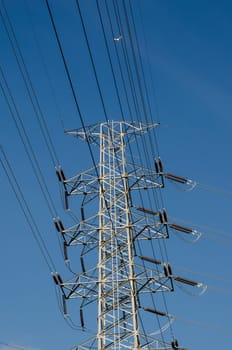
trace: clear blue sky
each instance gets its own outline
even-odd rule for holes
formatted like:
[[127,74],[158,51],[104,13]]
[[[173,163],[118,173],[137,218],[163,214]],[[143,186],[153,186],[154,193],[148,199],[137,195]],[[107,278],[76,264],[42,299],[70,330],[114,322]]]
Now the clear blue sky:
[[[231,217],[232,187],[231,183],[232,115],[232,65],[232,6],[231,1],[133,0],[142,55],[151,98],[154,116],[161,124],[157,133],[160,152],[166,170],[196,181],[204,185],[191,192],[183,192],[171,184],[167,184],[163,192],[165,206],[170,217],[181,219],[186,226],[198,225],[203,236],[196,244],[188,244],[174,236],[167,243],[170,261],[177,274],[185,276],[209,285],[208,291],[201,297],[191,297],[178,289],[167,299],[169,312],[177,317],[173,327],[175,335],[183,346],[191,350],[229,348],[232,341],[231,310],[232,283],[231,264],[231,246],[232,242]],[[30,350],[68,349],[77,344],[82,337],[80,333],[69,328],[60,314],[50,274],[27,225],[2,168],[0,168],[1,245],[0,264],[1,287],[0,292],[0,341]],[[57,48],[44,0],[12,0],[5,2],[33,84],[55,145],[60,162],[68,175],[72,175],[92,165],[86,144],[64,135],[63,128],[70,129],[81,126]],[[79,19],[75,11],[74,1],[51,1],[51,6],[70,69],[85,123],[90,124],[104,120]],[[45,241],[59,271],[65,275],[65,270],[51,217],[29,163],[3,95],[0,93],[0,143],[4,148]],[[56,176],[45,145],[6,33],[0,18],[0,62],[21,116],[60,216],[66,218],[62,208]],[[119,111],[100,31],[95,2],[81,0],[81,5],[108,113],[111,119],[119,119]],[[143,40],[139,7],[142,15],[148,50]],[[0,350],[6,350],[11,348],[0,345]],[[149,79],[151,69],[154,87]],[[73,304],[73,315],[77,312]],[[210,191],[202,187],[210,187]]]

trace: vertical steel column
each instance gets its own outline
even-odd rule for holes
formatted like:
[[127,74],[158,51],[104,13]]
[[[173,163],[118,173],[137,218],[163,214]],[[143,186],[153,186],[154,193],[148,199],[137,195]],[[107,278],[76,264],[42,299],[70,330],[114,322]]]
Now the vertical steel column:
[[99,254],[98,271],[99,275],[98,282],[98,349],[102,350],[113,341],[115,350],[123,348],[123,342],[127,337],[130,344],[133,337],[133,349],[139,349],[138,323],[137,318],[136,291],[136,286],[133,262],[133,246],[130,217],[129,194],[128,181],[126,167],[126,157],[123,126],[122,123],[115,124],[112,122],[101,126],[100,131],[100,168],[99,191]]

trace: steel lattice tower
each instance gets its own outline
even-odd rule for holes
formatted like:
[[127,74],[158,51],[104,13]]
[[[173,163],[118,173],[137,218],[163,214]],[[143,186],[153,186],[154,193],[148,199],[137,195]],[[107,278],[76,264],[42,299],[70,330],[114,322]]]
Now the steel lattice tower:
[[[67,314],[66,303],[67,299],[75,299],[79,300],[81,327],[85,327],[85,316],[96,312],[97,326],[96,336],[74,348],[80,350],[95,349],[99,350],[112,349],[116,350],[129,349],[137,350],[142,349],[180,349],[177,341],[167,342],[157,337],[173,322],[173,316],[164,311],[160,311],[154,308],[154,296],[158,299],[158,295],[168,292],[173,291],[173,279],[183,283],[199,287],[197,283],[173,275],[170,264],[161,261],[142,254],[141,246],[145,245],[145,252],[149,254],[149,246],[153,240],[169,238],[167,216],[164,210],[155,211],[133,204],[133,192],[163,188],[163,181],[162,174],[155,169],[150,169],[128,162],[126,148],[137,137],[142,136],[158,125],[154,124],[148,125],[114,121],[109,122],[67,132],[68,134],[97,145],[100,152],[100,160],[98,165],[69,179],[65,178],[62,168],[57,170],[57,174],[65,189],[65,197],[66,209],[69,209],[69,197],[75,195],[81,196],[81,212],[82,220],[72,227],[65,229],[60,219],[55,219],[56,228],[62,234],[64,245],[64,254],[67,260],[67,247],[72,246],[79,246],[80,252],[80,264],[82,271],[69,280],[64,282],[58,273],[53,276],[56,283],[61,288],[64,306],[64,313]],[[86,219],[86,212],[92,212]],[[98,204],[98,212],[96,212],[96,200]],[[136,248],[139,243],[139,254]],[[89,311],[92,305],[94,311]]]
[[103,349],[113,341],[115,348],[125,348],[125,344],[130,343],[135,349],[139,348],[139,337],[136,294],[137,290],[135,279],[133,242],[132,237],[132,228],[130,216],[130,204],[128,178],[126,166],[125,145],[125,137],[122,123],[111,123],[111,126],[102,124],[100,127],[100,170],[99,187],[100,191],[99,196],[99,236],[98,289],[98,348]]

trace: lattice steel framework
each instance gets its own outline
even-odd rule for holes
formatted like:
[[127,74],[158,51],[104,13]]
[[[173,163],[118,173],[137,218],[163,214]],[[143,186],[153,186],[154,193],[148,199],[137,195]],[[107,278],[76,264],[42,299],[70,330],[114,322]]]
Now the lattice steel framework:
[[[66,300],[71,299],[79,300],[81,326],[85,328],[84,315],[90,314],[90,304],[97,314],[97,331],[95,337],[79,345],[75,349],[83,350],[92,349],[102,350],[111,349],[117,350],[130,349],[136,350],[141,349],[181,349],[175,339],[167,343],[163,337],[157,338],[173,321],[174,317],[166,312],[157,310],[148,300],[154,301],[153,297],[168,291],[173,291],[173,281],[197,287],[203,287],[198,283],[173,275],[170,264],[161,261],[141,254],[141,247],[157,239],[169,238],[167,216],[164,210],[155,211],[139,206],[134,206],[132,192],[136,190],[149,190],[163,187],[163,176],[155,169],[149,169],[127,161],[126,148],[135,138],[147,132],[158,124],[136,124],[124,122],[112,121],[88,127],[67,132],[69,134],[97,145],[100,150],[100,160],[98,165],[67,180],[62,170],[58,169],[57,174],[64,187],[66,209],[69,209],[69,197],[73,195],[83,196],[81,203],[81,212],[82,220],[73,226],[65,229],[60,219],[55,219],[56,228],[61,233],[64,244],[64,254],[67,260],[67,247],[72,246],[80,246],[80,265],[83,270],[70,280],[63,282],[59,274],[54,274],[54,282],[61,287],[64,306],[64,311],[66,315]],[[98,200],[98,213],[94,212],[95,204]],[[91,216],[86,218],[86,212],[92,212]],[[139,243],[139,254],[136,248]]]

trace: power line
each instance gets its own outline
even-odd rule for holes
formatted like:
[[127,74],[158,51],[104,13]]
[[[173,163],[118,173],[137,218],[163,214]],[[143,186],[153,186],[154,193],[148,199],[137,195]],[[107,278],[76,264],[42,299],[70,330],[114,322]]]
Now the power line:
[[[152,90],[155,102],[156,114],[157,118],[158,117],[157,121],[160,122],[160,115],[159,111],[157,98],[156,93],[156,89],[153,77],[153,73],[151,67],[151,62],[150,58],[149,47],[147,41],[145,29],[142,12],[141,4],[138,0],[138,7],[139,11],[140,19],[142,30],[142,35],[144,42],[145,50],[147,58],[147,65],[149,69],[148,70],[149,74],[148,75],[150,79],[151,83]],[[131,6],[131,2],[130,0],[130,4]],[[133,13],[133,9],[132,7],[132,11]]]
[[30,208],[27,202],[19,184],[12,168],[1,145],[0,149],[2,156],[0,158],[0,162],[3,168],[8,180],[11,187],[20,206],[22,212],[31,230],[33,236],[45,261],[50,272],[56,271],[55,265],[51,256],[48,250],[44,240],[41,234],[37,224],[33,216]]
[[[71,76],[66,59],[64,53],[61,43],[53,16],[48,0],[45,0],[45,1],[49,16],[55,36],[59,51],[61,56],[65,71],[69,84],[71,91],[75,104],[81,124],[85,134],[87,135],[86,127],[85,124],[84,119],[79,106],[77,95],[75,91]],[[97,168],[92,149],[90,143],[88,139],[86,139],[91,158],[93,164],[97,173],[98,173]]]
[[[148,85],[146,79],[144,66],[143,64],[141,51],[139,42],[139,38],[138,36],[136,27],[135,18],[132,5],[131,4],[131,0],[129,0],[129,9],[132,20],[133,27],[135,35],[136,46],[138,51],[139,60],[139,64],[141,68],[142,76],[143,83],[145,88],[145,94],[148,106],[150,117],[152,124],[154,121],[154,119],[152,111],[150,98],[148,89]],[[156,134],[156,130],[154,130],[154,136],[155,144],[159,157],[160,152],[159,151],[159,147],[157,138]],[[144,41],[145,39],[145,32],[143,31]],[[152,74],[150,71],[150,77],[152,80]],[[153,83],[153,88],[154,86],[154,81]],[[159,118],[157,121],[159,122]],[[126,7],[126,2],[125,5]]]
[[[122,37],[121,44],[122,42],[123,55],[130,84],[135,105],[137,120],[138,122],[140,119],[140,109],[138,100],[139,100],[136,90],[135,80],[133,74],[133,68],[130,62],[128,51],[126,43],[126,33],[123,28],[123,24],[119,9],[117,2],[113,1],[114,8],[114,12],[116,17],[117,24]],[[154,156],[154,152],[149,133],[150,148],[147,146],[146,139],[144,140],[141,134],[142,141],[143,151],[144,156],[143,157],[140,148],[137,143],[137,149],[140,159],[140,163],[143,164],[145,158],[146,167],[151,168],[155,165],[153,161],[152,164],[148,156],[149,156],[151,152]],[[151,208],[155,205],[158,212],[161,207],[159,204],[159,200],[157,194],[157,189],[152,189],[153,194],[152,199],[148,192],[148,197],[149,205]],[[158,245],[162,256],[162,259],[165,260],[164,256],[166,256],[166,260],[168,260],[168,255],[165,243],[163,240],[162,242],[158,241]],[[161,190],[158,189],[161,201],[162,207],[164,207],[162,196],[161,194]],[[127,27],[128,31],[130,30],[129,26],[131,25],[127,21]],[[145,114],[145,119],[148,120],[144,109],[142,109]],[[109,19],[110,17],[110,13],[111,12],[107,11]],[[105,1],[106,7],[107,5],[107,1]],[[135,56],[133,61],[135,64]],[[140,88],[138,93],[141,93]],[[138,80],[138,74],[137,77]]]
[[[47,266],[50,273],[57,271],[55,264],[45,242],[35,219],[22,191],[18,181],[4,151],[2,146],[0,146],[0,152],[2,153],[2,157],[0,157],[0,162],[6,175],[13,192],[17,200],[24,217],[29,227],[34,239],[45,262]],[[65,317],[65,320],[70,327],[74,329],[74,325],[70,322],[72,322],[71,318],[67,319]],[[57,296],[57,301],[59,309],[62,315],[63,313],[61,310],[58,297]],[[80,329],[80,327],[76,329]]]
[[[45,0],[47,7],[50,19],[55,35],[59,50],[61,55],[65,70],[69,83],[71,90],[75,103],[82,126],[85,136],[85,138],[87,142],[91,157],[97,177],[99,184],[102,189],[102,193],[104,193],[104,190],[102,184],[99,179],[100,179],[99,176],[96,163],[93,154],[87,132],[84,122],[84,121],[78,102],[75,90],[73,85],[71,76],[68,67],[63,50],[61,44],[59,37],[54,20],[51,10],[51,9],[47,0]],[[106,207],[108,207],[108,205],[106,199],[104,199],[105,201]],[[112,221],[111,216],[112,215],[109,215],[109,216],[111,221]],[[108,210],[109,214],[110,214],[110,212],[109,208]],[[120,252],[121,256],[122,252]]]
[[206,322],[202,322],[178,316],[175,316],[175,319],[185,323],[191,324],[201,328],[205,328],[210,330],[219,332],[228,334],[232,334],[232,329],[227,328],[225,327],[214,325],[210,323]]
[[12,349],[21,350],[27,350],[27,348],[10,344],[5,342],[0,341],[0,345],[2,345],[8,347]]
[[[103,34],[105,45],[110,66],[111,72],[113,76],[113,79],[117,97],[121,112],[123,120],[125,121],[123,114],[121,102],[117,86],[116,78],[114,73],[114,69],[113,66],[110,52],[106,37],[103,21],[100,8],[99,3],[100,2],[96,1],[98,14],[100,19],[100,22]],[[84,28],[85,38],[87,38],[86,31]],[[83,19],[81,15],[82,26],[83,24]],[[90,52],[91,55],[91,60],[93,63],[92,55]],[[133,155],[130,149],[131,154],[133,160]],[[89,42],[88,45],[89,51],[90,51]],[[80,7],[79,9],[79,13],[81,16],[80,11]],[[108,11],[107,2],[106,4],[107,9]],[[153,303],[154,305],[154,301],[153,299]],[[167,306],[166,304],[166,308],[167,310]],[[115,41],[113,40],[112,40],[113,42]],[[109,10],[108,13],[109,15]],[[128,147],[130,148],[130,146]],[[112,27],[111,28],[112,30]],[[165,299],[164,300],[165,302]]]
[[[50,134],[46,121],[41,108],[34,88],[24,60],[16,35],[5,5],[5,1],[2,0],[2,3],[6,16],[10,30],[9,32],[5,19],[0,9],[0,16],[6,32],[13,51],[21,74],[30,100],[37,120],[46,145],[53,164],[54,166],[59,164],[58,157],[52,140]],[[10,32],[11,30],[12,38]]]
[[[45,200],[48,207],[49,211],[52,216],[56,216],[56,209],[54,203],[47,185],[39,163],[29,137],[24,126],[24,123],[21,117],[8,84],[4,75],[2,68],[0,66],[0,76],[1,78],[0,83],[0,87],[6,102],[12,118],[14,122],[21,141],[24,147],[26,153],[31,165],[35,176],[39,184],[40,188]],[[2,81],[4,84],[3,86]]]
[[60,107],[54,90],[54,86],[48,69],[46,65],[46,61],[44,55],[43,56],[41,45],[40,46],[38,35],[37,36],[35,25],[34,25],[32,17],[33,17],[33,13],[30,7],[28,0],[24,0],[27,10],[27,19],[31,26],[33,36],[37,49],[37,51],[40,57],[40,61],[42,62],[43,69],[50,88],[51,93],[53,101],[57,111],[59,118],[58,118],[61,123],[62,127],[63,130],[64,128],[62,124],[62,115]]
[[[80,17],[83,30],[89,53],[92,65],[94,71],[94,75],[96,80],[99,92],[99,93],[102,103],[106,121],[108,121],[108,116],[107,118],[106,110],[104,104],[103,97],[99,83],[98,79],[95,65],[91,50],[87,35],[86,29],[84,23],[80,8],[78,1],[76,1],[78,12]],[[113,69],[112,62],[110,56],[108,45],[106,39],[106,37],[102,20],[100,12],[100,8],[98,6],[98,12],[100,17],[101,25],[103,32],[105,44],[106,44],[107,52],[111,68],[111,73],[112,71],[115,86],[119,103],[120,103],[120,98],[118,93],[117,86]],[[123,114],[122,110],[121,111]]]

